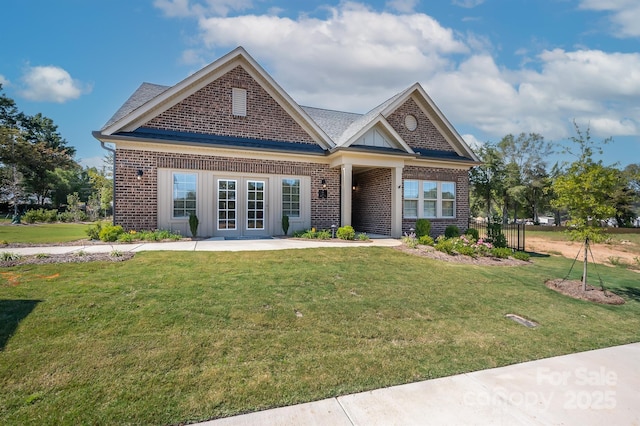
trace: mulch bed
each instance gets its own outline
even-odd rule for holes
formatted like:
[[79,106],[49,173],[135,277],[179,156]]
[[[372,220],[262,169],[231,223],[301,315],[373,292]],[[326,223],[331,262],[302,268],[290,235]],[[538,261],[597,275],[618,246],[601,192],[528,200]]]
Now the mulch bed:
[[119,262],[125,261],[134,257],[136,253],[128,252],[118,252],[118,255],[114,255],[110,253],[85,253],[73,252],[75,253],[57,254],[49,254],[45,256],[30,255],[26,256],[21,256],[20,258],[13,260],[0,261],[0,267],[9,267],[30,264],[74,263],[79,263],[100,261]]
[[394,247],[394,248],[403,252],[417,256],[426,257],[447,262],[464,264],[468,264],[484,266],[521,266],[530,265],[531,262],[511,258],[503,259],[492,257],[480,256],[475,258],[470,256],[460,255],[459,254],[453,255],[438,251],[433,247],[420,245],[415,248],[410,248],[405,244]]
[[549,288],[567,296],[578,299],[602,304],[619,305],[626,303],[623,298],[608,290],[587,285],[587,290],[583,292],[582,282],[577,280],[571,280],[555,279],[546,281],[545,285]]

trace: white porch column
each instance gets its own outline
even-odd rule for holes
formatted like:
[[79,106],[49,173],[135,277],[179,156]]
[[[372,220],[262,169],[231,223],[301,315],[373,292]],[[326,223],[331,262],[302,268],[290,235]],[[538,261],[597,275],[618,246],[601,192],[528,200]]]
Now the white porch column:
[[352,215],[352,163],[341,164],[342,183],[341,184],[341,226],[351,225]]
[[403,211],[402,200],[402,175],[403,167],[396,167],[392,169],[391,186],[391,237],[398,238],[402,236],[402,215]]

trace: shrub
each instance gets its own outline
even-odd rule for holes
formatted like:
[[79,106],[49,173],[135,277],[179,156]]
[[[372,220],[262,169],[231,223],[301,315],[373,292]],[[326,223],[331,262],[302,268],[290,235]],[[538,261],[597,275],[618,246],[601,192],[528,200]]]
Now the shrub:
[[434,244],[434,239],[429,235],[424,235],[418,238],[418,244],[423,245],[433,246]]
[[468,228],[465,232],[465,234],[471,236],[475,241],[479,240],[479,232],[477,229],[473,228]]
[[451,238],[455,238],[460,236],[460,232],[458,227],[455,225],[450,225],[445,228],[445,231],[444,236],[449,239]]
[[19,254],[10,252],[4,252],[0,255],[0,259],[3,261],[9,261],[18,260],[22,257]]
[[530,256],[528,253],[520,251],[517,251],[512,254],[512,257],[519,260],[528,261],[530,260]]
[[282,220],[282,229],[285,236],[288,234],[289,226],[290,226],[289,222],[289,218],[288,215],[283,215]]
[[506,238],[504,234],[500,233],[500,234],[495,235],[493,239],[493,243],[494,247],[499,248],[506,248],[507,246],[507,242]]
[[119,235],[117,239],[118,242],[127,243],[132,243],[135,239],[135,235],[130,233],[123,233]]
[[366,233],[362,232],[363,233],[359,233],[356,238],[360,241],[368,241],[369,239],[368,235]]
[[192,235],[193,239],[197,237],[197,231],[199,224],[199,220],[197,216],[194,214],[192,212],[189,216],[189,223],[190,231]]
[[96,240],[101,239],[99,235],[102,228],[103,222],[97,222],[87,228],[86,233],[90,240]]
[[491,255],[494,257],[502,259],[506,259],[507,258],[513,254],[511,249],[504,247],[496,247],[491,250]]
[[60,222],[65,222],[65,223],[74,221],[74,216],[72,213],[68,212],[62,212],[57,214],[57,220]]
[[50,255],[46,253],[39,253],[34,256],[38,259],[45,259],[50,257]]
[[106,242],[113,242],[117,241],[119,236],[124,233],[122,226],[118,225],[113,225],[109,224],[107,225],[103,225],[99,233],[99,240]]
[[58,215],[57,210],[46,210],[41,208],[39,209],[33,209],[28,211],[24,214],[22,218],[26,223],[45,222],[56,222]]
[[339,239],[348,240],[353,240],[355,237],[355,231],[352,226],[348,225],[338,228],[336,235]]
[[441,236],[436,239],[436,242],[434,246],[436,250],[452,255],[454,252],[454,243],[453,239],[449,239],[445,237]]
[[405,233],[405,234],[402,238],[402,242],[410,248],[416,248],[418,244],[418,240],[415,233],[408,233],[410,234]]
[[318,231],[315,233],[315,237],[318,239],[324,240],[332,238],[331,231],[327,230],[320,230],[322,231]]
[[110,252],[110,257],[122,257],[123,255],[123,253],[122,252],[117,250],[112,250],[114,251]]
[[418,239],[423,236],[429,236],[430,234],[431,227],[431,223],[428,219],[420,218],[421,219],[417,219],[415,232]]

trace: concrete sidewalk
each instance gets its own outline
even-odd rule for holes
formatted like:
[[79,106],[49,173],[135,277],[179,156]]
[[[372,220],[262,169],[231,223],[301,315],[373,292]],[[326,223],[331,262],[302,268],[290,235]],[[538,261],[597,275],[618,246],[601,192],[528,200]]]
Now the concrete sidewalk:
[[626,345],[557,357],[366,392],[200,423],[199,426],[292,425],[551,425],[640,425],[640,343]]
[[157,251],[259,251],[312,248],[331,247],[393,247],[401,244],[400,240],[389,238],[374,238],[366,242],[354,241],[345,241],[336,239],[328,240],[315,240],[279,238],[263,239],[229,240],[217,239],[190,241],[162,242],[139,242],[128,244],[121,243],[113,244],[97,244],[58,246],[10,247],[0,249],[0,253],[9,252],[21,255],[52,254],[64,254],[82,251],[88,253],[109,253],[115,250],[126,252]]

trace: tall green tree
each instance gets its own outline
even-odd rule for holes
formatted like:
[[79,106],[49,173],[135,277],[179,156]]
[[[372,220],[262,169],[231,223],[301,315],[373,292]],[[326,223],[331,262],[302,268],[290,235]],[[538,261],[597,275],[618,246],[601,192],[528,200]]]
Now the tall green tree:
[[611,139],[609,138],[599,143],[591,139],[589,127],[584,133],[574,122],[577,135],[570,138],[573,145],[566,148],[565,152],[574,156],[576,160],[566,165],[563,171],[553,182],[553,191],[556,197],[552,202],[553,207],[567,210],[570,217],[570,224],[574,225],[582,235],[588,234],[590,229],[615,216],[617,211],[611,200],[611,196],[618,187],[619,174],[617,169],[603,165],[601,160],[596,162],[593,158],[594,152],[602,153],[602,145],[609,143]]
[[483,209],[487,218],[493,217],[496,201],[503,191],[506,173],[506,169],[503,157],[498,149],[490,143],[486,143],[478,149],[476,153],[483,163],[482,165],[472,168],[469,173],[470,189],[473,203]]
[[[22,193],[32,195],[42,205],[51,195],[59,181],[55,175],[55,169],[70,169],[78,167],[73,158],[76,149],[67,145],[67,141],[62,137],[53,121],[39,113],[33,116],[27,115],[19,111],[14,101],[4,94],[0,84],[0,161],[4,166],[15,170],[14,176],[20,176],[19,186]],[[14,177],[14,185],[19,184]],[[2,191],[7,192],[6,188]]]

